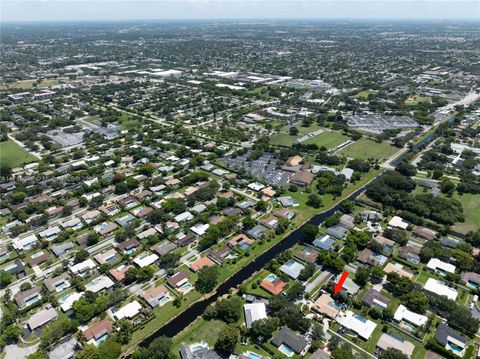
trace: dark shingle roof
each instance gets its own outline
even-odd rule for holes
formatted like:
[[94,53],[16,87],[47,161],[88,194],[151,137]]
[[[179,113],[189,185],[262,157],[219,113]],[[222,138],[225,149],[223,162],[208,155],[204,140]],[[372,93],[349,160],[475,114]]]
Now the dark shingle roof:
[[300,354],[307,345],[308,343],[306,339],[285,326],[278,332],[272,340],[273,344],[278,347],[283,344],[284,344],[291,348],[295,353]]

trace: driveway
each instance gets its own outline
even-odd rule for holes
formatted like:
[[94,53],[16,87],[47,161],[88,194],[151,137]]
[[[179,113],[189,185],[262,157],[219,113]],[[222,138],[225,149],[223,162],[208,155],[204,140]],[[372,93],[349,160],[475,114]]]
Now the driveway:
[[4,350],[5,354],[5,359],[23,359],[37,351],[38,347],[39,347],[39,343],[36,344],[31,346],[24,347],[20,347],[14,344],[5,346]]

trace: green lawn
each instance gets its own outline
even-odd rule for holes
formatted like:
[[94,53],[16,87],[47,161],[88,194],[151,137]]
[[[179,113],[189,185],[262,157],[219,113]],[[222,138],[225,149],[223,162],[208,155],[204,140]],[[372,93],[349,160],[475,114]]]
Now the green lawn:
[[371,158],[375,160],[379,160],[384,159],[392,155],[398,151],[398,148],[396,148],[387,143],[378,143],[374,141],[367,139],[362,139],[349,145],[340,151],[340,153],[348,157],[353,158],[364,160]]
[[305,141],[305,144],[315,144],[320,147],[323,146],[327,148],[334,148],[339,145],[347,141],[348,137],[337,131],[328,131],[330,132],[325,132],[311,139]]
[[415,96],[410,96],[410,97],[406,99],[405,104],[408,105],[417,105],[422,102],[431,102],[431,98],[427,96],[419,95],[413,95]]
[[214,346],[218,334],[225,324],[224,322],[216,320],[207,321],[200,317],[200,318],[195,321],[187,328],[173,339],[173,348],[172,353],[177,357],[179,357],[179,353],[180,347],[182,343],[191,344],[197,342],[207,341],[210,347]]
[[293,142],[299,138],[301,136],[292,136],[286,133],[279,133],[270,137],[270,140],[273,145],[287,146],[291,146]]
[[461,195],[455,194],[454,198],[458,200],[462,203],[463,208],[465,217],[465,222],[459,223],[453,227],[454,231],[466,234],[470,231],[475,231],[480,229],[480,194],[465,194]]
[[31,155],[25,150],[11,140],[6,141],[0,142],[0,164],[5,165],[12,168],[17,167],[21,165],[35,161],[37,159]]
[[372,94],[376,94],[377,92],[378,91],[370,90],[363,90],[355,95],[354,98],[362,100],[364,100],[368,99],[368,96]]

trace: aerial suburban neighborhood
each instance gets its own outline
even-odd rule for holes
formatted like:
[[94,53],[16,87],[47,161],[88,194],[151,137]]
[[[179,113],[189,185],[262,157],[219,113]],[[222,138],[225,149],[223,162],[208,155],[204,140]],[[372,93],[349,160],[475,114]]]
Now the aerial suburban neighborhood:
[[278,359],[282,358],[333,359],[365,358],[394,359],[480,358],[480,22],[286,21],[186,21],[23,23],[1,24],[0,124],[0,359],[145,359]]

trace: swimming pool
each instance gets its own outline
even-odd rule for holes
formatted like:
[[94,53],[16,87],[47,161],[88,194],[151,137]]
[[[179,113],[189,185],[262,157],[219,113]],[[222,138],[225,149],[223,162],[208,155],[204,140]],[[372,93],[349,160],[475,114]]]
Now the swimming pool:
[[261,355],[258,354],[254,352],[249,351],[245,353],[248,358],[253,359],[261,359]]
[[294,351],[288,346],[284,344],[283,344],[277,349],[281,352],[288,357],[292,357],[294,355]]
[[272,282],[276,280],[277,278],[278,277],[274,274],[269,274],[266,278],[267,281]]
[[192,287],[192,285],[191,284],[187,282],[187,283],[184,284],[180,287],[178,288],[183,292],[185,292],[191,289]]
[[361,322],[364,323],[368,322],[367,321],[367,319],[359,315],[355,315],[355,318]]
[[460,356],[464,349],[454,344],[449,342],[448,344],[447,342],[446,348],[452,351],[456,354]]
[[165,296],[159,301],[159,305],[163,305],[167,303],[170,299],[170,297],[169,296]]
[[192,345],[190,348],[192,352],[195,352],[203,349],[207,349],[209,347],[206,345],[201,343],[197,343],[199,344]]
[[333,301],[329,303],[330,306],[336,309],[340,310],[342,309],[342,305],[334,301]]
[[62,303],[63,303],[67,302],[71,295],[72,294],[68,294],[64,296],[60,298],[59,297],[59,302]]

